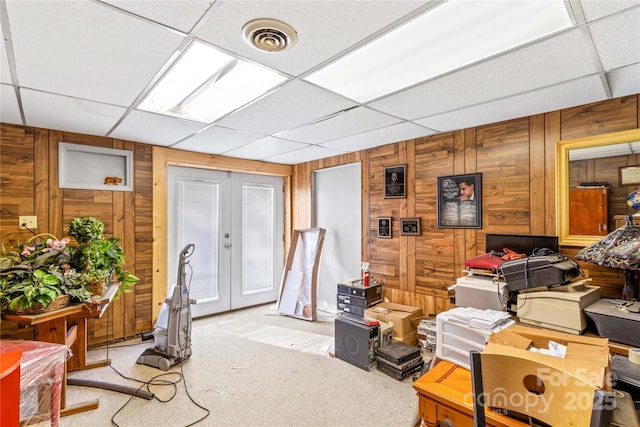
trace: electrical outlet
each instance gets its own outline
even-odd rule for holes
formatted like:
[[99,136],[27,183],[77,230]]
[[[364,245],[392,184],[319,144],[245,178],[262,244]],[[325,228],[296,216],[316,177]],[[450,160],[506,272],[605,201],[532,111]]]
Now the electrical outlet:
[[28,229],[26,228],[33,230],[37,229],[37,216],[19,216],[19,228],[22,229]]

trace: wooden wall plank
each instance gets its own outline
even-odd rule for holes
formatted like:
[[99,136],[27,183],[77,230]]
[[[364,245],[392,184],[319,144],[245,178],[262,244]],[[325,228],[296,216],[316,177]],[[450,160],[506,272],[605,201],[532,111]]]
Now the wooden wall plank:
[[[36,167],[34,173],[34,213],[38,218],[38,228],[39,232],[49,230],[49,214],[50,210],[49,205],[49,178],[48,169]],[[48,164],[49,152],[48,133],[44,130],[36,128],[34,134],[34,164],[39,165]]]
[[618,98],[603,102],[598,102],[567,109],[561,111],[561,130],[560,139],[564,140],[596,135],[638,128],[638,95],[631,95],[622,98]]
[[[416,239],[415,253],[416,265],[416,294],[422,297],[423,309],[441,311],[450,307],[445,288],[461,274],[460,267],[466,255],[484,252],[484,238],[487,233],[536,234],[555,235],[555,144],[562,138],[637,128],[639,121],[637,95],[590,105],[583,108],[570,109],[474,128],[462,134],[456,132],[424,138],[416,147],[416,215],[423,218],[423,236]],[[436,177],[475,171],[483,173],[483,230],[438,230],[436,224]],[[411,300],[395,282],[403,276],[402,268],[393,277],[394,265],[394,241],[372,240],[369,246],[373,276],[380,270],[387,289],[385,296],[396,302]],[[375,150],[370,150],[371,181],[368,205],[371,223],[387,203],[376,195]],[[590,266],[590,272],[603,279],[603,293],[608,296],[620,296],[621,278],[607,270]],[[452,141],[451,148],[441,145],[448,136]],[[393,153],[393,146],[384,146],[387,153]],[[564,248],[569,254],[578,252],[573,248]],[[616,194],[613,199],[621,198]]]
[[539,115],[531,116],[529,122],[529,160],[530,186],[529,190],[530,206],[530,234],[535,235],[543,235],[545,231],[546,208],[545,203],[545,181],[546,177],[545,170],[546,163],[545,162],[545,126],[544,115]]
[[49,158],[47,168],[49,171],[49,206],[50,210],[49,219],[49,232],[59,237],[65,235],[67,228],[63,228],[64,214],[64,197],[63,190],[59,186],[59,155],[58,142],[62,140],[62,132],[56,131],[49,131]]
[[545,230],[544,235],[557,235],[556,222],[556,172],[555,168],[556,150],[556,145],[560,138],[560,111],[545,113],[545,133],[544,137],[545,141],[545,209],[546,213],[545,222]]

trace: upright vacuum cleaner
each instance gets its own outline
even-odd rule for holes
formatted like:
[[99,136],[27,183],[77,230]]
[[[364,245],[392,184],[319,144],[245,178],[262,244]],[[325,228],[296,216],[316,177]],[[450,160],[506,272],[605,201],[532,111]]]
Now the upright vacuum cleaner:
[[186,278],[187,274],[185,268],[188,263],[187,258],[193,254],[195,244],[187,244],[180,254],[178,270],[177,283],[172,286],[160,312],[153,331],[154,347],[146,349],[137,359],[137,363],[154,367],[165,371],[177,363],[190,357],[192,353],[191,348],[191,310],[190,305],[194,302],[189,299],[189,291]]

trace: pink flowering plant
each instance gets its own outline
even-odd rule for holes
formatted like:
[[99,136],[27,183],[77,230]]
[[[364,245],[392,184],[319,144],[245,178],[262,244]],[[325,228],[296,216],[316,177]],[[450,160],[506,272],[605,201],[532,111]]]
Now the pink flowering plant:
[[70,264],[72,248],[68,247],[69,239],[65,238],[59,240],[53,236],[45,234],[35,236],[25,243],[19,242],[8,250],[2,244],[0,256],[0,307],[13,310],[29,308],[38,303],[45,307],[61,295],[69,295],[75,300],[81,302],[89,302],[93,299],[91,293],[85,289],[77,279],[78,274]]

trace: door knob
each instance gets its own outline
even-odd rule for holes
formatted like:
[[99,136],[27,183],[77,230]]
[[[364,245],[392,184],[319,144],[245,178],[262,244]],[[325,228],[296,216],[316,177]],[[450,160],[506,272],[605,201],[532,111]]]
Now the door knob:
[[225,243],[224,246],[226,248],[230,248],[231,246],[231,244],[229,243]]

